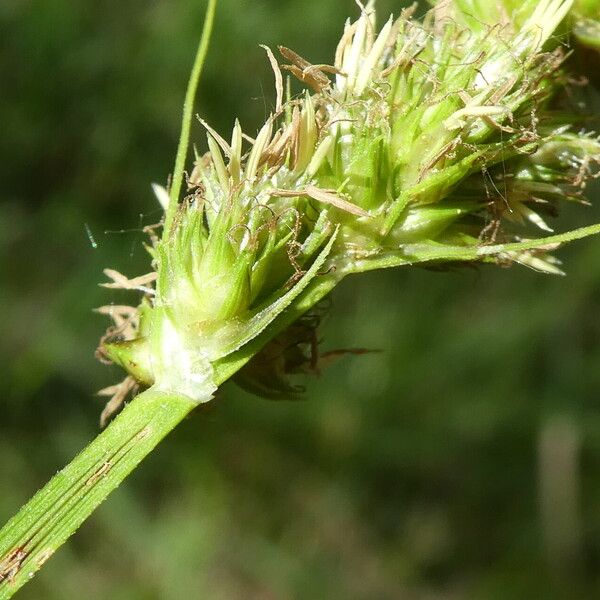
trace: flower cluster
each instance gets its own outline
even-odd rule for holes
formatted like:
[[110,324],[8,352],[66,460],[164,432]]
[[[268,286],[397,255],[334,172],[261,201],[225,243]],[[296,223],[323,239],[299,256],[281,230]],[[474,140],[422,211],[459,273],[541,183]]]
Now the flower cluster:
[[[313,64],[286,47],[279,47],[285,63],[281,67],[270,49],[266,49],[276,80],[276,109],[253,139],[236,122],[230,140],[225,140],[206,124],[208,153],[198,157],[188,180],[188,196],[174,209],[164,188],[155,190],[166,211],[177,211],[152,246],[155,288],[143,287],[146,296],[137,310],[117,307],[106,309],[117,322],[101,345],[101,355],[123,366],[139,384],[181,391],[200,402],[209,398],[218,385],[278,335],[319,301],[345,275],[383,267],[436,262],[519,262],[544,272],[560,273],[557,261],[547,253],[569,237],[531,238],[530,230],[552,231],[548,221],[562,200],[581,200],[583,187],[600,160],[600,142],[591,134],[571,128],[572,117],[561,110],[556,94],[568,82],[564,69],[565,51],[555,33],[573,6],[572,0],[506,0],[494,4],[480,0],[441,1],[419,22],[409,8],[377,30],[373,6],[364,7],[357,22],[346,24],[332,64]],[[284,98],[283,68],[307,86],[301,96]],[[139,282],[120,278],[121,287],[139,287]]]

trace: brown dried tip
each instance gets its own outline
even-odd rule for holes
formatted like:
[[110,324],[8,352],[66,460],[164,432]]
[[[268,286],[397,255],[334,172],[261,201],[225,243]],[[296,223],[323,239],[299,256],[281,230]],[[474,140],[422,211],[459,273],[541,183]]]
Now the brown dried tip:
[[319,92],[329,87],[331,83],[324,71],[337,72],[335,68],[328,65],[314,65],[312,64],[292,50],[283,46],[278,46],[279,51],[286,60],[290,61],[291,65],[283,65],[282,68],[290,71],[298,79],[302,82],[310,86],[314,91]]
[[118,384],[104,388],[98,391],[96,395],[103,396],[111,396],[102,412],[100,418],[100,427],[104,428],[108,423],[114,414],[120,410],[124,403],[127,396],[131,393],[135,393],[138,387],[137,383],[133,377],[127,376],[123,381]]

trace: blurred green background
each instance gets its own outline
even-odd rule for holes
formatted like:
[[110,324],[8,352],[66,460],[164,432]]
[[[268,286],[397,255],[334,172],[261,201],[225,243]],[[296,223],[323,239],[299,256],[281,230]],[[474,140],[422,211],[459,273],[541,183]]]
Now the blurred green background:
[[[349,279],[335,293],[331,312],[322,331],[324,349],[357,346],[383,350],[366,356],[342,358],[308,386],[305,402],[267,402],[226,384],[217,401],[185,421],[83,527],[18,596],[30,600],[136,600],[198,598],[207,600],[404,599],[428,600],[532,598],[600,598],[600,239],[593,238],[561,251],[568,278],[551,278],[520,268],[487,268],[452,271],[398,270]],[[4,522],[41,485],[95,435],[102,402],[94,392],[119,380],[119,371],[96,363],[92,353],[107,323],[91,308],[125,300],[121,293],[99,288],[106,265],[133,276],[147,269],[141,228],[161,218],[149,184],[166,181],[176,149],[182,99],[206,4],[200,1],[134,0],[0,0],[0,521]],[[238,115],[246,131],[254,131],[274,104],[272,73],[259,43],[288,45],[315,62],[329,61],[345,19],[358,13],[352,0],[221,0],[197,109],[219,131],[227,132]],[[600,207],[568,209],[560,229],[600,221]],[[381,14],[398,13],[401,3],[380,0]],[[196,124],[194,137],[204,151],[204,134]],[[591,89],[591,106],[600,107]]]

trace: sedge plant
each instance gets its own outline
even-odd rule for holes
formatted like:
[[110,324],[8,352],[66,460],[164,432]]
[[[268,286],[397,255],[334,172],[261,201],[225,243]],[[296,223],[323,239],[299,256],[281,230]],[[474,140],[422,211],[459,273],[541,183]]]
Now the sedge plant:
[[[598,10],[597,2],[565,0],[438,1],[421,21],[412,7],[377,27],[373,5],[362,6],[358,20],[346,23],[332,63],[315,65],[286,47],[279,47],[280,58],[264,47],[274,73],[276,98],[273,112],[255,135],[247,135],[237,121],[226,140],[205,123],[206,149],[185,172],[195,93],[208,46],[216,2],[210,0],[203,34],[186,96],[181,139],[170,187],[153,186],[164,213],[161,229],[149,232],[150,273],[132,279],[108,269],[106,286],[140,291],[139,306],[110,305],[99,309],[113,320],[98,349],[99,358],[122,366],[126,379],[102,392],[111,397],[102,416],[103,431],[0,530],[0,599],[10,598],[163,438],[199,404],[210,401],[221,384],[230,378],[269,397],[297,394],[287,375],[315,367],[314,320],[306,316],[347,276],[381,268],[486,263],[507,266],[515,262],[547,274],[563,273],[553,253],[561,244],[600,232],[600,224],[555,235],[551,221],[563,202],[583,203],[586,181],[596,175],[600,157],[600,141],[569,108],[563,90],[569,83],[565,30],[587,10]],[[305,90],[292,96],[286,77],[298,78]],[[124,400],[133,389],[139,393],[123,408]]]

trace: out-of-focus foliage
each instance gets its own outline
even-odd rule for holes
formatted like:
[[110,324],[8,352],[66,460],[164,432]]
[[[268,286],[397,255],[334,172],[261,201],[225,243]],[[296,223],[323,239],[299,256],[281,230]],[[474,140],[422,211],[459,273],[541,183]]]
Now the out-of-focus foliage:
[[[266,402],[226,385],[215,403],[183,423],[20,595],[25,599],[176,599],[187,596],[210,600],[320,598],[342,599],[593,598],[600,594],[600,243],[593,239],[561,251],[568,278],[549,278],[526,270],[386,271],[345,282],[333,297],[334,309],[322,328],[323,350],[361,346],[382,352],[341,358],[309,385],[304,402]],[[117,376],[94,361],[93,350],[105,322],[90,309],[123,297],[97,287],[104,265],[135,275],[146,265],[141,228],[159,218],[149,182],[164,182],[172,166],[184,87],[201,25],[202,7],[192,0],[111,2],[7,0],[0,3],[0,123],[0,315],[0,522],[4,520],[96,433],[102,401],[92,394]],[[228,131],[237,115],[248,132],[254,130],[274,106],[272,72],[258,43],[287,45],[316,63],[331,56],[346,15],[357,15],[351,0],[290,2],[222,0],[197,110],[220,131]],[[600,220],[600,207],[565,214],[564,228]],[[593,70],[593,55],[578,55],[577,71]],[[399,11],[398,3],[380,1],[379,15]],[[598,114],[600,107],[596,91],[581,91]]]
[[573,26],[574,32],[580,42],[596,50],[600,50],[600,0],[576,0],[573,12]]

